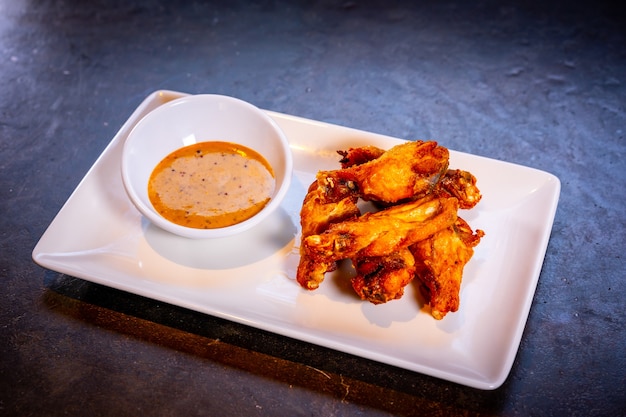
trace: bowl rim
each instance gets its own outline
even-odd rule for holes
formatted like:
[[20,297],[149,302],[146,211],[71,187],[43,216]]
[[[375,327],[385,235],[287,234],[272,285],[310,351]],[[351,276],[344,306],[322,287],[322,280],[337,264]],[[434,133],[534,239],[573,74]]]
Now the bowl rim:
[[[220,238],[235,235],[250,229],[260,223],[278,209],[285,197],[291,184],[293,173],[293,156],[287,136],[276,122],[264,111],[251,103],[235,97],[225,95],[204,93],[200,94],[193,94],[178,98],[163,104],[149,112],[136,123],[126,137],[121,155],[121,170],[122,182],[127,195],[133,204],[146,219],[159,228],[179,236],[194,239],[207,239]],[[140,130],[142,126],[152,121],[175,106],[190,102],[208,100],[212,102],[216,100],[228,101],[246,108],[270,126],[278,138],[284,159],[284,167],[281,171],[283,180],[275,191],[274,195],[263,209],[252,217],[239,223],[221,228],[207,229],[192,228],[174,223],[160,215],[152,207],[148,207],[132,185],[130,163],[130,150],[133,145],[136,132]],[[273,174],[278,177],[276,170]]]

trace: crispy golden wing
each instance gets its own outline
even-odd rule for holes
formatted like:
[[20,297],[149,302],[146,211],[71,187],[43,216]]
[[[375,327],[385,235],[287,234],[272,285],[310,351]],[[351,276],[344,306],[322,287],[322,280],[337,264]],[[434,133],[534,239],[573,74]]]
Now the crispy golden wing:
[[457,198],[425,198],[401,205],[392,207],[375,213],[366,213],[357,218],[333,224],[322,234],[308,236],[303,240],[301,248],[303,255],[318,262],[326,262],[352,258],[358,255],[367,257],[388,255],[401,246],[405,247],[427,238],[440,230],[447,228],[456,221],[458,205]]
[[438,181],[445,173],[448,167],[449,151],[444,147],[438,146],[436,142],[415,141],[401,144],[393,147],[375,159],[343,169],[328,171],[320,171],[317,175],[318,184],[324,191],[326,201],[338,201],[350,195],[355,195],[367,200],[381,201],[391,203],[410,198],[420,197],[430,192]]
[[456,197],[459,201],[459,207],[462,209],[471,209],[481,200],[482,196],[480,191],[476,185],[477,180],[475,176],[469,172],[456,169],[458,170],[448,170],[438,183],[433,192],[438,195],[446,195]]
[[[457,169],[447,170],[434,187],[432,193],[436,195],[446,195],[456,197],[459,201],[459,207],[462,209],[471,209],[481,200],[482,196],[476,184],[477,181],[475,176],[469,172]],[[374,146],[365,146],[361,147],[351,148],[345,151],[337,151],[342,157],[339,161],[343,169],[351,167],[355,165],[360,165],[378,158],[383,155],[385,151]],[[408,197],[408,199],[419,197],[419,195]],[[371,201],[377,201],[373,197]]]
[[[322,233],[333,223],[340,222],[347,219],[358,217],[360,212],[357,206],[357,198],[354,196],[349,196],[335,203],[333,202],[327,203],[323,201],[323,193],[316,181],[309,188],[307,194],[304,199],[300,214],[302,233],[302,239],[308,236]],[[296,278],[300,285],[308,289],[313,289],[317,288],[324,278],[325,273],[334,270],[336,266],[334,261],[324,262],[316,262],[310,259],[303,253],[301,248],[301,255],[297,271]]]
[[336,202],[328,202],[324,199],[323,192],[318,186],[317,182],[314,182],[309,188],[308,192],[304,199],[300,214],[300,220],[303,237],[324,232],[332,223],[336,223],[348,219],[357,217],[361,214],[357,204],[357,196],[348,196]]
[[370,257],[359,256],[352,260],[357,274],[351,280],[353,288],[362,300],[366,300],[374,304],[379,304],[396,299],[401,298],[404,293],[404,288],[413,280],[415,271],[415,262],[412,253],[406,248],[402,248],[386,256]]
[[409,247],[415,259],[415,275],[422,284],[422,292],[431,308],[431,315],[436,319],[440,320],[449,312],[454,312],[458,310],[460,303],[459,295],[464,267],[473,255],[473,249],[479,242],[484,233],[478,229],[474,234],[469,225],[459,216],[453,225],[436,233],[429,238],[414,244]]

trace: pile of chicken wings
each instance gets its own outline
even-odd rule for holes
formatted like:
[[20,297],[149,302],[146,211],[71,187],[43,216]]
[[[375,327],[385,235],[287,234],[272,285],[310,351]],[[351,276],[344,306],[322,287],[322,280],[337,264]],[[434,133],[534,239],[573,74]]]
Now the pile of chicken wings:
[[[471,209],[481,200],[481,194],[476,185],[476,179],[470,172],[449,169],[449,150],[433,141],[414,141],[403,143],[385,151],[372,145],[338,151],[340,168],[336,170],[318,172],[304,199],[300,215],[302,232],[297,280],[302,287],[311,290],[318,288],[327,272],[336,270],[338,261],[350,259],[356,273],[351,279],[352,286],[361,299],[377,304],[400,298],[409,283],[416,279],[433,318],[440,320],[449,312],[457,311],[459,307],[459,293],[464,268],[484,234],[482,230],[474,231],[458,214],[458,209]],[[358,200],[372,203],[376,210],[361,213]]]

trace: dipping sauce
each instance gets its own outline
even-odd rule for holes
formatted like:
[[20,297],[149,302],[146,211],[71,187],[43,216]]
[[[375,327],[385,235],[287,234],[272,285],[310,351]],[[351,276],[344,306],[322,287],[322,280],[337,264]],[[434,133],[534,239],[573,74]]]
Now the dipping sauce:
[[188,227],[206,229],[220,228],[236,224],[248,219],[263,209],[270,199],[275,187],[273,170],[266,160],[257,152],[244,146],[228,142],[208,141],[198,143],[181,148],[171,153],[158,164],[150,176],[148,187],[148,196],[154,207],[163,217],[177,224]]

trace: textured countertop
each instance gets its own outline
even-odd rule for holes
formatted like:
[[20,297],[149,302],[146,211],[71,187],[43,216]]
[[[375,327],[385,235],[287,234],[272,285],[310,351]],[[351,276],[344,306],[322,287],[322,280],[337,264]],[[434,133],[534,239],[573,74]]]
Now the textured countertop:
[[[0,0],[0,415],[110,415],[114,416],[277,415],[381,416],[385,415],[626,416],[625,226],[626,150],[626,23],[624,9],[602,2],[462,2],[328,1],[178,2],[137,0],[104,2]],[[295,340],[95,284],[37,266],[30,254],[51,221],[126,119],[148,94],[158,89],[233,95],[270,110],[407,139],[435,139],[449,148],[549,171],[562,181],[561,196],[543,266],[520,347],[507,381],[495,391],[480,391]]]

